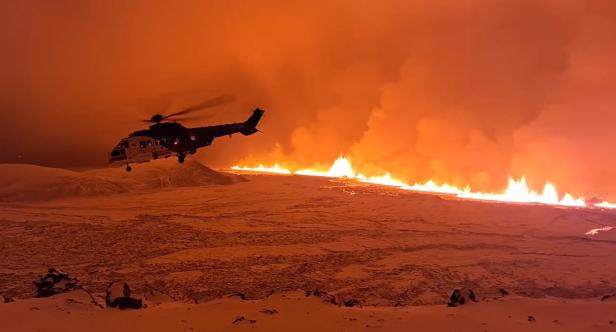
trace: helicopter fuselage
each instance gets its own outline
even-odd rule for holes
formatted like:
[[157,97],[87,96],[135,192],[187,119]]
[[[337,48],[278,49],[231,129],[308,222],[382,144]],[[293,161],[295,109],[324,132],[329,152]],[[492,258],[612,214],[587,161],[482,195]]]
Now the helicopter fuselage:
[[211,145],[215,138],[240,133],[246,136],[257,132],[256,127],[265,111],[257,108],[246,122],[217,125],[204,127],[187,128],[176,122],[153,123],[148,129],[136,131],[120,141],[112,151],[108,162],[113,165],[126,165],[130,171],[130,163],[138,163],[145,162],[155,159],[177,156],[180,163],[184,161],[186,155],[195,153],[199,148]]

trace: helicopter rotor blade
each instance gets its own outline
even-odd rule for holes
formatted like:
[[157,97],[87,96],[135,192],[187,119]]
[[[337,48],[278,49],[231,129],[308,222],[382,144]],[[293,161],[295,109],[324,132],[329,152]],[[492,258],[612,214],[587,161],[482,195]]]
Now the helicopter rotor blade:
[[163,117],[163,119],[166,119],[180,115],[183,115],[202,110],[209,108],[218,106],[232,102],[236,99],[232,95],[224,94],[217,97],[208,100],[196,105],[192,106],[180,111],[172,113]]
[[169,117],[164,120],[170,121],[181,122],[193,121],[202,120],[206,120],[210,119],[214,117],[213,115],[203,115],[199,116],[191,116],[185,117],[187,116],[173,117]]

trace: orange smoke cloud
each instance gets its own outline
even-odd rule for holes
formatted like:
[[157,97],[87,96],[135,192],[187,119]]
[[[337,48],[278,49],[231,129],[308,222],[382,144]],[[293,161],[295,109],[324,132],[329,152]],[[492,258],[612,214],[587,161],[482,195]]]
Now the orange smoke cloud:
[[328,165],[341,154],[350,156],[357,171],[378,175],[387,171],[410,183],[422,183],[429,179],[489,192],[506,187],[508,176],[519,178],[525,174],[535,188],[550,180],[561,190],[588,196],[597,195],[616,201],[616,161],[610,157],[611,142],[616,138],[613,128],[616,77],[612,63],[616,55],[616,9],[610,1],[475,1],[330,1],[322,4],[311,1],[209,2],[198,3],[157,1],[112,5],[107,1],[67,1],[51,5],[47,1],[0,2],[0,17],[6,28],[0,31],[3,48],[0,106],[3,110],[0,162],[23,161],[64,166],[95,165],[105,160],[105,155],[115,142],[140,125],[135,121],[155,112],[189,104],[224,92],[237,96],[239,102],[221,109],[209,122],[225,122],[241,119],[257,104],[267,110],[261,135],[220,140],[194,157],[214,165],[227,166],[242,161],[248,164],[284,162],[296,168]]

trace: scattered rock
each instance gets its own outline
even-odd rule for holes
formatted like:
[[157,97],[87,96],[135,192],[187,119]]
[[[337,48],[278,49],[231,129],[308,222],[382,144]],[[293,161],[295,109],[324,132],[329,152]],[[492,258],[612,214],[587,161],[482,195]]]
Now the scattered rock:
[[69,276],[69,274],[59,269],[51,267],[46,274],[42,275],[39,281],[34,281],[34,285],[36,286],[37,290],[37,297],[46,297],[61,293],[67,292],[75,289],[80,288],[79,281],[75,278]]
[[612,320],[610,320],[609,323],[611,325],[616,324],[616,322]]
[[448,307],[455,307],[461,305],[472,302],[478,302],[476,295],[471,289],[465,288],[460,289],[455,289],[452,293],[450,297],[450,301],[448,303]]
[[243,316],[238,316],[233,320],[232,324],[238,325],[236,324],[252,324],[256,323],[256,320],[251,319],[249,320],[247,319]]
[[315,290],[306,292],[306,296],[313,296],[321,298],[324,302],[341,306],[350,307],[360,306],[360,301],[354,298],[337,295],[329,294],[328,292],[317,289]]
[[338,302],[335,296],[324,291],[317,289],[315,290],[306,292],[306,296],[313,296],[321,298],[323,301],[329,303],[338,305]]
[[342,301],[339,302],[341,302],[343,306],[348,307],[352,307],[359,306],[360,304],[359,300],[352,298],[348,299],[346,299]]
[[611,300],[613,297],[613,295],[605,295],[601,297],[601,301]]
[[261,313],[271,315],[277,314],[279,312],[275,309],[266,309],[268,308],[260,310]]
[[560,323],[560,321],[556,319],[551,322],[556,324]]
[[123,309],[140,309],[144,307],[142,298],[132,297],[130,288],[126,282],[113,282],[107,287],[106,291],[105,302],[108,307]]
[[527,322],[536,322],[536,320],[534,316],[530,315],[529,315],[527,320],[529,321]]
[[506,289],[502,288],[499,289],[499,293],[500,293],[502,297],[507,296],[510,294]]
[[230,294],[223,297],[226,298],[235,298],[243,300],[246,300],[246,295],[243,293],[232,293],[234,294]]
[[10,303],[15,301],[13,297],[9,295],[4,295],[2,296],[3,302],[4,303]]

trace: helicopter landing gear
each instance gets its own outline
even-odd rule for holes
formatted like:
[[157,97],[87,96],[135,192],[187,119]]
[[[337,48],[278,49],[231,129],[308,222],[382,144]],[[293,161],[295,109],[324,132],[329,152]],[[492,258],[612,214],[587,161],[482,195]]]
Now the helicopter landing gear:
[[179,155],[178,153],[178,161],[180,164],[184,163],[185,159],[185,155],[184,153],[180,153]]
[[127,172],[131,172],[132,168],[131,166],[127,164],[126,166],[126,170]]

